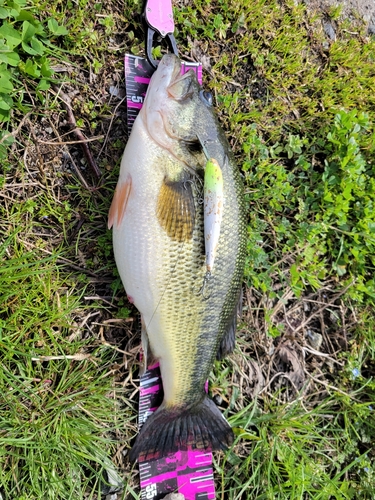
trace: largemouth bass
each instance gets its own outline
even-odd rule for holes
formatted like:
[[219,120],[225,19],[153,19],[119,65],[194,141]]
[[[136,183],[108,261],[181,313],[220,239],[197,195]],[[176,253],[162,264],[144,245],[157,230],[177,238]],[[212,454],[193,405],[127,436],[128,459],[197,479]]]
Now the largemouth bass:
[[[212,95],[202,90],[192,70],[181,76],[181,63],[176,56],[168,54],[163,57],[151,80],[143,106],[135,122],[123,156],[118,183],[109,214],[109,227],[113,227],[113,243],[116,263],[128,297],[141,313],[143,349],[148,363],[153,359],[159,361],[165,398],[160,407],[144,424],[130,453],[131,460],[156,458],[181,449],[225,449],[233,443],[233,432],[218,408],[206,395],[205,384],[216,357],[220,358],[233,350],[237,310],[244,268],[246,231],[242,182],[227,141],[212,106]],[[220,169],[220,192],[212,200],[223,199],[219,220],[220,227],[210,261],[215,263],[209,268],[206,261],[207,247],[205,240],[204,184],[206,159],[205,154],[211,158],[211,182],[215,190],[215,173]]]

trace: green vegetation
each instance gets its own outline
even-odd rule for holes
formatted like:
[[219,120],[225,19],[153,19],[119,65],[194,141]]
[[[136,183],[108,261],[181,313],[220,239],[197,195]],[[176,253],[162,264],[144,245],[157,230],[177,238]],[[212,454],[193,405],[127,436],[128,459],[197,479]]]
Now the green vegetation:
[[114,352],[110,345],[84,339],[81,330],[89,317],[97,315],[93,310],[83,319],[79,308],[83,292],[78,293],[77,282],[59,269],[56,255],[36,260],[36,252],[25,252],[24,248],[17,249],[15,233],[0,248],[3,263],[0,273],[0,341],[2,361],[0,375],[0,483],[7,498],[82,498],[90,486],[93,495],[104,483],[103,469],[108,469],[108,457],[113,449],[113,435],[134,415],[123,407],[119,413],[119,401],[114,392],[113,381],[107,374],[113,370]]
[[[313,137],[288,134],[283,144],[276,143],[269,148],[263,144],[255,128],[251,130],[243,149],[252,156],[244,165],[249,185],[262,185],[250,198],[252,203],[262,207],[267,203],[268,223],[276,235],[279,250],[294,248],[299,249],[299,256],[290,269],[290,283],[297,297],[308,285],[317,290],[330,275],[341,277],[344,285],[354,281],[349,293],[357,299],[367,300],[375,297],[373,274],[375,247],[375,212],[373,206],[375,198],[375,170],[370,158],[374,155],[371,133],[373,126],[364,112],[337,110],[336,115],[319,129]],[[267,283],[259,283],[263,290],[267,289]],[[271,258],[264,251],[264,261]],[[284,162],[280,165],[280,158],[284,155]],[[249,267],[249,272],[254,274],[254,268]],[[259,276],[256,272],[255,280],[259,281]],[[261,162],[255,162],[261,156]],[[259,218],[255,223],[256,230]]]
[[[3,0],[0,4],[0,18],[2,22],[0,29],[0,122],[9,122],[17,111],[23,114],[31,110],[32,106],[27,98],[33,90],[40,103],[43,103],[44,97],[40,92],[49,88],[53,72],[50,66],[50,57],[57,49],[51,41],[59,36],[68,34],[66,28],[60,26],[54,18],[44,19],[42,23],[37,19],[38,9],[28,6],[26,0]],[[6,158],[5,146],[11,144],[13,138],[3,131],[0,135],[0,139],[5,138],[0,148],[0,159]]]
[[[244,176],[248,218],[248,249],[243,317],[238,329],[238,349],[229,359],[217,363],[209,384],[238,436],[233,450],[214,456],[219,499],[357,499],[372,500],[375,489],[375,380],[374,272],[375,251],[375,38],[367,36],[363,25],[342,18],[339,8],[324,14],[336,31],[336,40],[328,39],[322,27],[322,13],[313,14],[293,1],[255,0],[240,2],[200,0],[175,4],[176,37],[182,57],[190,54],[204,62],[204,81],[215,97],[220,117]],[[0,229],[2,236],[0,243],[0,496],[20,500],[97,498],[113,462],[125,485],[117,498],[138,498],[138,477],[125,457],[136,430],[136,373],[139,338],[139,316],[126,299],[115,268],[106,218],[126,137],[125,108],[122,91],[124,52],[143,54],[143,37],[139,16],[141,1],[116,2],[0,0]],[[99,182],[94,179],[68,122],[61,91],[68,97],[78,126],[87,137],[97,139],[88,144],[103,174]],[[155,57],[164,50],[156,46]]]

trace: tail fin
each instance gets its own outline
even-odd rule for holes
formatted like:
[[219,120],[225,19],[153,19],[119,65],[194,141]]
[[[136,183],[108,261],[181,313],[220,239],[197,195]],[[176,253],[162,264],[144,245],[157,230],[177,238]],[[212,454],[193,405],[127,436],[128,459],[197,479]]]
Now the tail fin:
[[141,430],[130,453],[130,460],[134,461],[138,458],[144,460],[156,459],[179,450],[184,451],[191,449],[211,450],[226,449],[233,443],[233,431],[218,408],[206,395],[203,400],[191,407],[168,409],[162,406],[146,421]]

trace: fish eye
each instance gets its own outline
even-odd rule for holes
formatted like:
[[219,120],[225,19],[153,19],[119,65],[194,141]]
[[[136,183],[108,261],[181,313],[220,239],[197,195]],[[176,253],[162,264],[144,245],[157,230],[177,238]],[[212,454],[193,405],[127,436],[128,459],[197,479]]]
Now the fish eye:
[[201,90],[199,94],[200,95],[200,99],[208,106],[212,106],[213,104],[213,97],[211,93],[207,91]]

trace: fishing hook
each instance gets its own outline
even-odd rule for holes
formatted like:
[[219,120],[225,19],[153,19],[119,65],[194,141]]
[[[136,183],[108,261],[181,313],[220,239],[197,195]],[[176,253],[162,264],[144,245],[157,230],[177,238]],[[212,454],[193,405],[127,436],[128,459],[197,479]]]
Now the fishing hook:
[[203,283],[199,290],[194,292],[197,295],[202,295],[202,296],[204,300],[208,300],[210,297],[212,292],[211,291],[209,287],[209,283],[212,282],[213,278],[211,271],[206,271],[205,275],[203,278]]

